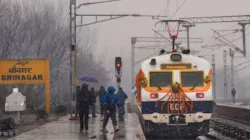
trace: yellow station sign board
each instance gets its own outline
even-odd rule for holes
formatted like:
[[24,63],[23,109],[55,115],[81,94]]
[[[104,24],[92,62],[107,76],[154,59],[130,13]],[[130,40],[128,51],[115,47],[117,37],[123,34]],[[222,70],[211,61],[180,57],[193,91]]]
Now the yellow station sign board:
[[0,60],[0,84],[46,84],[46,111],[50,113],[50,77],[49,60],[47,59],[8,59],[6,60]]
[[48,78],[49,70],[48,62],[46,59],[42,59],[32,60],[24,59],[26,60],[0,60],[0,84],[41,84],[45,83]]

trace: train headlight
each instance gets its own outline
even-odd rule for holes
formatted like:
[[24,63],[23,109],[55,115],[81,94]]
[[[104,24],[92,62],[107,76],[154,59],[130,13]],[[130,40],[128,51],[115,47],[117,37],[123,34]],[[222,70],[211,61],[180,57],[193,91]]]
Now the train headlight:
[[202,122],[204,119],[204,114],[200,112],[197,112],[194,116],[195,121],[198,122]]
[[151,93],[150,96],[151,99],[155,99],[159,97],[158,93]]
[[159,117],[161,117],[159,113],[153,113],[151,116],[151,118],[152,122],[157,123],[161,121],[161,118]]
[[181,61],[182,60],[182,56],[179,54],[172,54],[170,57],[171,60],[174,61]]
[[151,59],[150,65],[156,65],[156,59]]
[[196,93],[196,98],[204,98],[204,93]]

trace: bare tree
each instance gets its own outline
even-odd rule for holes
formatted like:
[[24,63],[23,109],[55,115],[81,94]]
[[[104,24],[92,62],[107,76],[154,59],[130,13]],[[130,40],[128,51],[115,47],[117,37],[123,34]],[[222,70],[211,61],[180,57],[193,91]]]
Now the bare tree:
[[[69,63],[69,25],[68,17],[61,13],[65,13],[60,6],[56,12],[53,5],[47,5],[43,3],[36,4],[36,2],[30,3],[29,4],[21,3],[24,5],[9,3],[11,2],[4,2],[0,0],[0,55],[1,59],[22,58],[32,59],[37,58],[48,58],[50,61],[51,89],[51,96],[52,100],[63,100],[64,103],[70,100],[69,91],[70,87],[69,78],[69,70],[70,72]],[[78,31],[78,54],[77,59],[79,63],[77,65],[77,75],[91,75],[96,76],[101,83],[105,83],[108,79],[106,72],[101,62],[97,62],[94,58],[93,49],[97,40],[95,31],[89,28],[85,28]],[[45,92],[45,85],[32,85],[0,85],[0,96],[3,98],[7,96],[12,90],[12,86],[18,86],[20,90],[27,98],[27,103],[36,106],[44,106]],[[1,98],[0,107],[3,107],[4,103]]]

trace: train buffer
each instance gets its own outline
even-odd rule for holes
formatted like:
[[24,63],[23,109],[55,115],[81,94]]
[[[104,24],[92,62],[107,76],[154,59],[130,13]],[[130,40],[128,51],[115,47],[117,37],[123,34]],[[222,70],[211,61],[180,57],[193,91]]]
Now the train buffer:
[[40,127],[21,134],[15,137],[10,138],[7,140],[42,140],[40,139],[47,140],[77,140],[81,139],[86,140],[107,140],[105,139],[111,140],[115,139],[124,140],[141,140],[145,139],[144,135],[137,116],[135,113],[129,113],[125,114],[125,121],[123,122],[119,122],[119,126],[120,130],[116,133],[115,134],[112,123],[110,119],[109,122],[107,126],[107,130],[109,130],[109,132],[105,134],[101,131],[101,128],[103,121],[102,122],[99,114],[97,118],[90,118],[89,121],[89,128],[88,132],[79,132],[80,124],[79,126],[79,121],[70,121],[68,116],[60,118],[59,120],[48,123]]

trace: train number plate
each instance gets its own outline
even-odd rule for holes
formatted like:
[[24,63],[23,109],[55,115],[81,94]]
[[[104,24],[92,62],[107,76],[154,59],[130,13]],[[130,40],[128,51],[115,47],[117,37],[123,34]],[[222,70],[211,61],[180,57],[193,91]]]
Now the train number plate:
[[170,110],[173,111],[178,111],[178,110],[182,111],[184,108],[184,104],[178,104],[170,103]]
[[170,119],[169,122],[171,124],[185,124],[186,122],[186,116],[182,115],[176,116],[178,115],[172,115],[168,118]]

